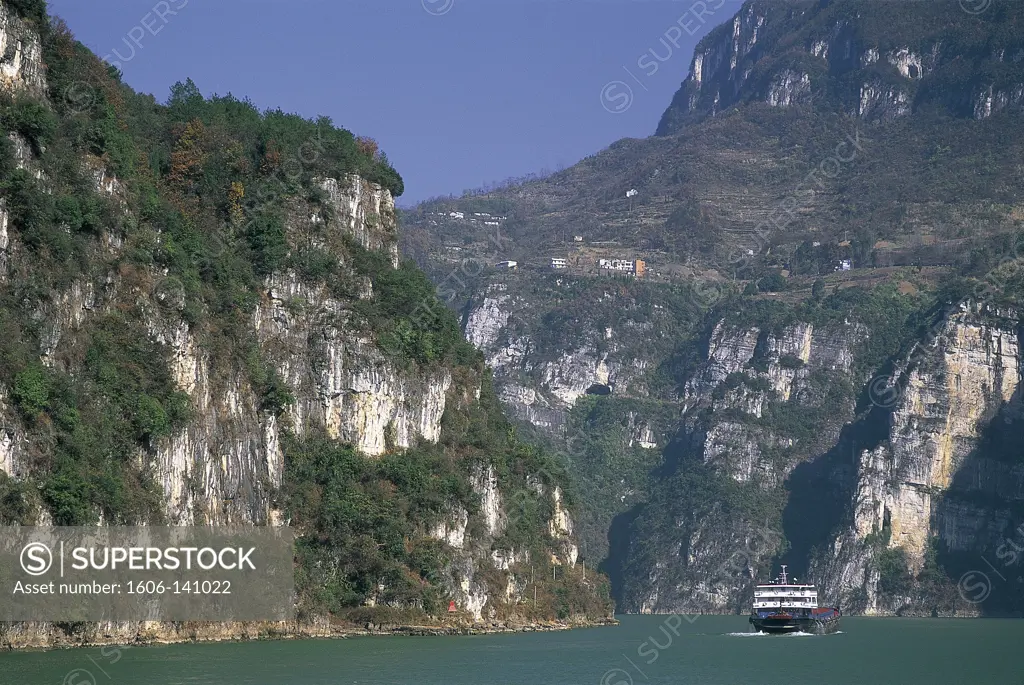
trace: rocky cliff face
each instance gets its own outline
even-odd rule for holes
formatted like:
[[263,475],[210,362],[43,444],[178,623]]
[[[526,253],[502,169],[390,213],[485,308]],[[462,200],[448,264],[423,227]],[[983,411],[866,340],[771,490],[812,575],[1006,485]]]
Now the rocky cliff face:
[[[365,460],[392,458],[409,450],[461,450],[449,426],[481,413],[483,369],[479,362],[438,359],[441,334],[417,330],[405,320],[389,331],[386,313],[369,322],[365,313],[384,289],[396,300],[412,269],[399,266],[397,216],[391,189],[355,173],[313,177],[302,193],[284,183],[272,219],[257,216],[246,224],[244,211],[261,212],[263,199],[242,210],[243,182],[230,184],[234,194],[227,229],[208,252],[175,272],[167,260],[133,261],[141,243],[175,249],[174,237],[154,220],[151,206],[141,210],[129,183],[118,178],[108,157],[85,153],[79,160],[83,178],[92,179],[95,205],[110,211],[80,243],[89,267],[68,278],[37,282],[28,326],[38,333],[25,365],[0,383],[0,488],[26,487],[28,494],[8,497],[32,505],[18,512],[23,521],[45,525],[62,516],[31,491],[53,471],[52,400],[44,396],[29,409],[25,379],[89,378],[100,332],[111,320],[135,333],[151,373],[167,383],[187,419],[172,424],[159,404],[151,412],[159,427],[148,431],[125,467],[152,489],[159,510],[131,523],[288,525],[286,501],[287,445],[320,438],[351,447]],[[485,460],[467,461],[471,472],[459,475],[471,495],[443,516],[420,520],[408,537],[440,542],[439,558],[448,560],[437,586],[473,621],[514,614],[525,593],[523,570],[532,549],[552,549],[552,556],[536,563],[576,565],[573,525],[557,480],[539,478],[529,506],[540,508],[537,531],[549,545],[507,539],[520,530],[517,491],[508,472]],[[0,86],[5,94],[50,106],[43,44],[34,26],[0,1]],[[246,243],[277,241],[277,268],[266,269],[252,291],[232,293],[227,315],[212,325],[209,311],[220,305],[197,297],[193,266],[209,271],[225,270],[234,250]],[[15,226],[5,198],[0,199],[0,295],[7,309],[46,256],[29,239],[22,214]],[[14,130],[9,132],[15,165],[51,191],[61,190],[44,172],[50,160]],[[26,626],[11,644],[49,644],[49,626]],[[200,201],[177,187],[171,204],[201,222]],[[110,625],[108,634],[173,633],[168,627]],[[364,604],[395,603],[393,589],[382,581]],[[400,352],[412,341],[424,341],[424,361]],[[128,360],[115,359],[103,373],[115,379]],[[75,515],[103,521],[103,513],[86,506]],[[313,268],[334,269],[335,279],[309,276]],[[268,168],[280,162],[271,140]],[[81,395],[106,402],[92,386]],[[194,121],[189,126],[201,139],[204,126]],[[243,159],[234,168],[250,171],[253,164]],[[577,610],[565,603],[563,619]],[[78,413],[66,417],[75,427]],[[547,609],[531,610],[539,619]]]
[[36,97],[43,97],[46,91],[45,68],[43,64],[41,43],[38,33],[9,7],[5,4],[0,9],[0,84],[5,90],[23,92]]
[[[626,286],[598,281],[592,283],[546,278],[541,280],[530,293],[520,290],[523,280],[511,278],[488,285],[486,291],[470,300],[464,309],[464,329],[466,338],[485,353],[503,402],[516,417],[552,435],[560,435],[570,410],[586,395],[645,398],[655,395],[650,386],[657,362],[675,345],[674,334],[686,328],[688,316],[694,316],[691,301],[684,295],[645,288],[643,283]],[[549,295],[556,298],[579,297],[584,300],[576,309],[550,305]]]
[[[216,367],[188,324],[180,318],[184,303],[183,285],[175,278],[151,273],[152,293],[129,292],[110,275],[100,284],[78,282],[55,296],[43,315],[48,329],[41,355],[51,360],[63,341],[88,324],[90,318],[110,313],[125,297],[154,298],[145,302],[149,334],[166,350],[175,384],[193,400],[196,418],[178,435],[154,444],[149,456],[165,496],[165,517],[175,523],[265,523],[280,517],[271,495],[280,486],[284,461],[280,441],[282,428],[301,435],[311,427],[323,427],[331,437],[350,443],[372,457],[390,448],[408,448],[418,441],[437,442],[452,380],[450,370],[440,369],[424,376],[399,369],[376,348],[372,339],[345,326],[350,303],[331,297],[324,288],[304,285],[293,271],[269,277],[251,326],[281,377],[297,398],[280,417],[262,410],[254,389],[238,371],[226,374]],[[331,228],[395,256],[397,227],[390,192],[352,176],[339,185],[333,178],[324,183],[335,190],[330,197],[335,209]],[[4,469],[10,476],[24,475],[26,468],[15,447],[25,442],[14,417],[8,412]],[[379,217],[368,225],[366,217]],[[305,223],[314,223],[310,212]]]
[[[895,371],[868,381],[858,369],[856,349],[873,334],[871,328],[853,322],[828,331],[803,322],[776,333],[717,325],[712,332],[705,359],[687,385],[687,408],[679,441],[686,445],[674,474],[661,485],[632,527],[631,554],[625,562],[622,603],[630,610],[645,612],[745,611],[750,587],[780,558],[822,586],[823,596],[850,611],[869,614],[970,615],[1019,611],[1017,536],[1023,494],[1016,428],[1020,415],[1020,316],[1015,310],[967,300],[915,341],[909,351],[896,359]],[[827,394],[815,376],[836,386],[848,383],[868,395],[867,409],[855,409],[855,393]],[[771,503],[783,486],[790,492],[780,518],[775,518]],[[983,578],[977,590],[956,585],[962,578]],[[806,414],[811,421],[802,428],[789,412]],[[709,487],[723,494],[709,500]],[[722,486],[721,477],[740,485]]]
[[[854,351],[866,335],[863,326],[853,323],[817,326],[805,321],[779,329],[740,326],[722,320],[711,329],[701,361],[685,384],[682,427],[674,442],[682,446],[671,458],[676,472],[659,485],[632,530],[621,600],[629,610],[647,613],[718,611],[741,611],[754,582],[769,571],[771,561],[781,550],[784,530],[772,504],[798,463],[819,453],[837,439],[845,417],[853,415],[853,397],[832,392],[828,384],[853,375]],[[811,432],[791,417],[796,414],[821,417]]]
[[[823,562],[822,576],[833,595],[870,614],[905,610],[928,612],[938,605],[944,611],[978,611],[967,596],[949,606],[949,597],[923,598],[912,590],[899,597],[880,598],[880,577],[870,562],[886,551],[899,550],[913,576],[922,573],[934,549],[955,570],[978,569],[995,577],[1001,572],[985,568],[983,556],[994,560],[1001,543],[1014,537],[1018,504],[1024,498],[1019,461],[1002,446],[1003,432],[1013,431],[1020,412],[1020,315],[1015,311],[968,301],[913,353],[884,396],[891,401],[888,434],[875,448],[863,450],[858,456],[856,488],[850,504],[851,520]],[[1008,577],[1021,573],[1014,560],[1000,570]],[[1001,597],[1005,601],[1009,593],[1005,587]]]
[[[539,330],[508,282],[497,285],[466,311],[466,336],[486,352],[509,410],[564,443],[569,463],[582,483],[601,483],[601,492],[614,491],[620,507],[585,504],[584,522],[600,531],[582,538],[605,554],[622,609],[639,612],[745,611],[751,584],[768,575],[779,560],[822,585],[825,597],[851,612],[960,615],[1013,611],[1016,600],[1009,583],[982,606],[963,599],[955,585],[962,574],[995,560],[998,548],[1015,563],[998,569],[1009,579],[1020,574],[1011,542],[1019,522],[1020,468],[1012,435],[1020,415],[1019,316],[1015,310],[970,300],[940,318],[927,330],[895,334],[907,312],[894,300],[837,315],[812,309],[763,324],[740,308],[681,346],[697,348],[697,360],[683,366],[678,393],[661,395],[658,384],[615,385],[616,373],[609,374],[608,394],[548,392],[554,369],[570,369],[576,352],[547,362],[532,340]],[[622,336],[572,375],[577,389],[601,383],[600,361],[617,371],[639,368],[630,343],[645,330],[637,320]],[[648,481],[636,480],[629,459],[641,442],[656,455]],[[538,420],[537,397],[545,397],[558,410],[557,420]],[[595,443],[615,445],[626,461],[610,461]],[[606,327],[595,317],[585,329],[592,340],[601,338]],[[641,404],[617,413],[616,404],[656,398],[663,404]],[[646,357],[643,366],[664,370],[665,359]],[[594,543],[611,527],[611,548]],[[655,411],[671,406],[669,423]],[[610,421],[626,428],[608,433]]]
[[[698,44],[688,75],[659,124],[658,135],[670,135],[702,119],[716,115],[740,103],[762,102],[771,106],[833,109],[869,121],[890,120],[938,106],[956,115],[981,119],[1024,103],[1024,74],[1021,70],[1024,48],[1012,34],[993,30],[989,42],[970,54],[970,73],[984,76],[962,79],[966,47],[948,35],[948,23],[941,18],[962,11],[953,3],[940,2],[913,6],[914,30],[904,32],[906,43],[894,43],[888,22],[911,8],[897,8],[878,2],[787,3],[755,1],[746,3],[732,20],[711,32]],[[975,20],[992,29],[999,22],[1018,22],[1016,7],[997,4],[990,13],[981,13]]]

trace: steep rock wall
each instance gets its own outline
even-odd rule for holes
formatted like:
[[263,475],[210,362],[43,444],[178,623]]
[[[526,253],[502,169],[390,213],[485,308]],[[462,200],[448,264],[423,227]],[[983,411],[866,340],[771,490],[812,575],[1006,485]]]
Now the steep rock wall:
[[[673,135],[689,124],[719,113],[741,102],[761,102],[776,107],[812,107],[819,101],[830,108],[839,103],[842,112],[870,121],[893,120],[936,103],[958,116],[982,119],[1024,103],[1024,74],[1016,67],[1024,53],[1015,41],[999,41],[969,58],[974,67],[983,67],[1000,76],[963,81],[956,77],[965,57],[943,32],[947,24],[939,15],[960,10],[955,3],[936,2],[916,15],[909,43],[894,45],[884,31],[887,16],[894,20],[899,16],[882,3],[776,3],[753,0],[746,2],[732,20],[714,29],[698,44],[687,76],[659,125],[658,135]],[[997,23],[999,18],[981,16],[986,21]]]
[[37,32],[18,16],[5,4],[0,4],[0,88],[12,92],[22,92],[38,98],[45,96],[46,90],[45,68],[42,58],[42,46]]
[[[1017,505],[1024,500],[1023,468],[999,446],[1004,432],[1015,432],[1020,409],[1021,354],[1019,313],[969,301],[948,318],[932,340],[922,341],[902,372],[893,378],[892,405],[887,438],[875,448],[859,452],[856,487],[850,507],[853,516],[822,563],[820,574],[832,595],[870,614],[902,611],[929,612],[937,605],[942,612],[972,613],[982,609],[965,601],[910,592],[898,597],[881,597],[880,578],[873,562],[884,550],[900,550],[912,575],[919,576],[934,552],[951,565],[949,570],[979,568],[986,571],[982,557],[994,559],[999,544],[1013,535]],[[1012,563],[1002,571],[1007,576],[1018,571]]]
[[[445,330],[410,330],[409,313],[393,313],[374,297],[374,285],[391,286],[389,305],[405,307],[403,285],[423,286],[414,270],[399,266],[397,213],[390,187],[401,187],[396,173],[370,152],[358,167],[398,179],[387,187],[354,174],[301,179],[302,193],[291,183],[264,206],[240,206],[247,189],[252,196],[281,159],[276,149],[256,174],[246,158],[244,181],[232,182],[229,224],[200,238],[186,255],[174,243],[173,229],[139,209],[134,177],[117,178],[103,159],[82,152],[81,174],[66,173],[82,186],[66,201],[90,203],[101,198],[101,219],[78,239],[76,256],[90,265],[72,277],[39,279],[41,296],[29,298],[30,349],[0,384],[0,484],[41,508],[24,521],[46,526],[59,519],[33,485],[50,477],[56,452],[46,439],[51,383],[83,376],[105,324],[114,328],[105,378],[118,377],[121,364],[152,367],[138,374],[161,399],[140,393],[127,412],[155,407],[157,423],[132,437],[117,468],[129,471],[141,506],[115,510],[119,523],[284,525],[285,445],[322,435],[360,451],[359,469],[386,453],[390,459],[454,456],[460,438],[442,430],[467,415],[502,425],[483,389],[482,368],[461,345],[453,352]],[[497,606],[522,602],[528,550],[503,543],[513,516],[509,468],[484,463],[444,484],[464,501],[467,488],[479,499],[479,510],[452,506],[451,521],[405,520],[417,545],[432,536],[460,553],[443,567],[451,582],[430,590],[446,591],[474,621]],[[47,105],[46,70],[34,24],[19,19],[0,1],[0,89]],[[232,292],[222,317],[207,315],[219,305],[188,266],[137,252],[139,240],[162,245],[197,268],[234,268],[218,261],[225,257],[274,257],[228,282],[242,292]],[[0,288],[16,273],[20,288],[48,255],[18,241],[28,224],[11,225],[6,206],[0,201]],[[537,549],[566,550],[559,563],[575,563],[572,523],[556,485],[536,493],[550,499],[551,518],[535,525],[541,537],[549,530],[552,542]],[[42,183],[31,191],[53,192],[41,170],[53,159],[18,136],[12,136],[14,161]],[[148,193],[172,195],[162,219],[202,216],[192,189],[182,193],[170,183]],[[78,421],[77,408],[110,401],[110,387],[68,389],[68,422]],[[391,326],[410,336],[437,336],[422,357],[382,341]],[[55,644],[51,625],[13,627],[17,644]],[[151,636],[176,634],[174,626],[126,626],[99,626],[111,635],[140,630]],[[428,602],[428,598],[400,599],[383,584],[364,603]],[[110,522],[94,501],[83,497],[84,509],[71,512],[80,519]],[[27,405],[21,380],[28,377],[44,390],[36,405]],[[532,617],[549,616],[555,590],[545,606],[532,608]],[[445,445],[406,454],[403,450],[443,440]],[[316,258],[321,271],[312,276],[307,258]],[[207,635],[238,633],[231,625]],[[536,454],[508,456],[539,461]],[[61,124],[67,112],[53,109]],[[117,356],[126,348],[138,358]],[[281,630],[302,633],[295,625]]]
[[[714,326],[705,345],[703,360],[685,385],[683,427],[674,442],[683,447],[675,456],[677,473],[661,482],[633,529],[620,600],[627,610],[645,613],[742,611],[752,585],[767,573],[771,560],[782,550],[781,522],[762,519],[772,511],[756,504],[745,509],[736,502],[706,501],[705,485],[693,485],[692,474],[706,472],[737,483],[747,502],[772,501],[796,465],[824,450],[837,439],[845,417],[853,415],[852,397],[836,407],[823,387],[828,378],[851,375],[856,345],[866,333],[858,324],[820,327],[799,322],[779,330],[747,328],[723,321]],[[835,414],[815,435],[807,435],[777,418],[779,407],[795,413],[826,410]]]

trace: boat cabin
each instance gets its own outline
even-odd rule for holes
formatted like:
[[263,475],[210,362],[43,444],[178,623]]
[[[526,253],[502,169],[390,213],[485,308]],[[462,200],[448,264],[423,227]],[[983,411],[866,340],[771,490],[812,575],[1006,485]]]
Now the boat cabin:
[[786,573],[786,567],[783,565],[781,575],[774,581],[764,584],[757,585],[754,592],[753,613],[762,617],[773,615],[787,615],[795,617],[810,617],[818,607],[818,600],[816,586],[809,584],[798,584],[795,579],[790,583]]

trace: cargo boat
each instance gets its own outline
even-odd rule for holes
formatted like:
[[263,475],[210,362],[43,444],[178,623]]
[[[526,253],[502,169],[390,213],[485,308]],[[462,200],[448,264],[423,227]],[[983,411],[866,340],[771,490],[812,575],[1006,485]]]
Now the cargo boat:
[[796,633],[827,634],[838,631],[841,617],[840,607],[819,607],[817,592],[814,585],[797,583],[797,578],[790,582],[784,564],[780,576],[769,583],[756,585],[754,595],[753,608],[749,621],[756,631],[775,634]]

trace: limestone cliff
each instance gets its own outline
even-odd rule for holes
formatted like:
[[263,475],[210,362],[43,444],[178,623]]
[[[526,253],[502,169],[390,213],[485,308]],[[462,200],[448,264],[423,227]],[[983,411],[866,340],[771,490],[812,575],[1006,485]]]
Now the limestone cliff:
[[[675,344],[674,335],[686,328],[686,318],[695,314],[685,293],[662,292],[639,283],[624,287],[620,284],[546,278],[526,286],[527,279],[511,277],[492,284],[464,305],[464,328],[466,339],[483,351],[494,373],[499,396],[516,417],[550,434],[560,435],[571,409],[584,396],[647,397],[655,394],[650,387],[655,365]],[[560,304],[578,297],[578,301],[568,308]]]
[[741,611],[756,580],[768,574],[772,560],[784,550],[784,532],[778,507],[780,492],[796,465],[825,450],[838,438],[844,417],[853,415],[853,396],[835,392],[854,372],[855,351],[867,333],[857,322],[820,325],[804,321],[778,329],[739,326],[735,322],[719,321],[709,333],[700,362],[685,384],[681,430],[674,440],[679,451],[665,455],[673,472],[655,487],[653,495],[631,528],[619,600],[632,611],[645,613]]
[[[440,613],[452,599],[468,621],[569,618],[609,608],[596,594],[600,579],[579,584],[572,521],[558,476],[545,472],[544,458],[513,439],[492,399],[483,361],[460,339],[456,319],[438,304],[424,276],[398,258],[398,219],[393,198],[402,183],[374,145],[324,121],[311,122],[279,113],[261,113],[228,97],[227,107],[249,108],[248,131],[240,131],[209,114],[226,100],[205,99],[191,83],[177,85],[167,107],[144,104],[168,130],[152,139],[122,102],[145,102],[59,27],[19,16],[0,1],[4,121],[42,120],[45,126],[20,126],[6,132],[4,197],[0,198],[0,313],[7,334],[0,373],[0,516],[6,524],[292,524],[300,534],[352,544],[343,530],[321,530],[320,493],[397,481],[380,493],[403,529],[395,558],[378,558],[362,566],[384,568],[368,584],[357,567],[338,570],[349,596],[341,606],[303,606],[317,615],[356,607]],[[541,589],[542,604],[526,604],[525,574],[531,561],[571,569]],[[430,505],[387,500],[405,496],[396,468],[426,479]],[[53,631],[43,624],[6,632],[10,644],[46,644]],[[174,635],[176,628],[127,624],[105,628],[109,634]],[[83,125],[98,127],[98,140],[82,148],[67,132]],[[91,108],[63,100],[68,82],[90,91]],[[383,537],[385,524],[364,522],[361,533]],[[166,160],[140,173],[134,159]],[[317,449],[338,468],[305,458]],[[299,506],[297,493],[310,491],[313,506]],[[356,471],[337,481],[343,465]],[[88,481],[101,472],[104,486]],[[280,627],[300,634],[312,628]],[[580,593],[566,601],[564,588]]]
[[[858,453],[856,486],[850,505],[851,520],[822,562],[821,574],[831,594],[868,613],[953,611],[970,614],[982,609],[964,595],[924,596],[913,586],[896,596],[882,597],[885,582],[870,562],[888,551],[898,550],[913,576],[919,576],[934,554],[949,566],[955,580],[973,568],[988,575],[992,583],[1006,584],[1021,573],[1014,556],[1009,564],[995,556],[1015,534],[1017,503],[1024,499],[1020,466],[1004,446],[1002,432],[1014,432],[1020,412],[1021,351],[1019,346],[1020,316],[1016,311],[968,301],[942,323],[932,338],[922,341],[891,380],[887,436],[876,446]],[[1004,611],[1011,608],[1012,587],[990,587],[983,600],[996,589],[995,606],[1002,600]],[[999,568],[985,567],[986,557]]]
[[[716,116],[740,103],[761,102],[773,107],[835,109],[867,121],[887,121],[939,106],[958,116],[982,119],[1024,103],[1024,78],[1018,66],[1024,54],[1017,40],[994,30],[988,48],[970,56],[971,68],[978,78],[963,79],[963,45],[948,39],[946,17],[962,10],[952,1],[899,8],[883,2],[786,3],[756,0],[746,3],[733,19],[710,32],[697,46],[689,73],[658,126],[658,135],[670,135],[705,118]],[[990,13],[981,13],[974,19],[994,28],[994,22],[1017,20],[1012,7],[999,5]],[[894,42],[889,21],[908,20],[912,12],[913,27]]]
[[[1014,309],[966,300],[947,311],[920,310],[927,302],[883,291],[841,294],[793,307],[746,300],[727,303],[703,331],[696,327],[676,350],[650,347],[650,333],[666,310],[651,306],[648,322],[616,306],[617,325],[610,325],[606,309],[577,309],[567,323],[575,332],[558,353],[537,318],[536,303],[507,277],[465,310],[465,335],[489,356],[505,404],[524,421],[552,435],[589,497],[581,515],[583,541],[604,555],[622,609],[639,612],[745,611],[751,585],[780,561],[823,586],[824,596],[850,612],[961,615],[1008,612],[1018,605],[1013,582],[1001,582],[984,560],[1012,581],[1018,576],[1015,528],[1020,523],[1020,469],[1013,432],[1019,419],[1019,316]],[[982,605],[964,599],[955,587],[962,574],[974,570],[986,572],[996,586]],[[663,376],[676,368],[677,392],[653,381],[650,369]],[[648,369],[618,384],[624,369]],[[612,371],[604,387],[601,361]],[[643,343],[655,356],[636,353]],[[568,378],[577,392],[565,392]],[[639,458],[645,448],[654,459]]]

